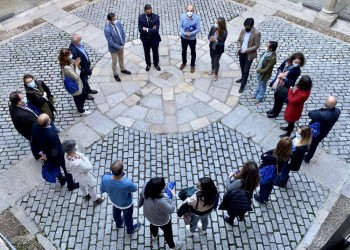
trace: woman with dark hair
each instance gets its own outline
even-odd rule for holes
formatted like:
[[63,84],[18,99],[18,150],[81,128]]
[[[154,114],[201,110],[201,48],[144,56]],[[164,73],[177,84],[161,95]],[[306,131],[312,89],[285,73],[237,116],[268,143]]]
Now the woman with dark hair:
[[212,179],[208,177],[201,177],[197,186],[198,190],[190,197],[188,197],[184,202],[188,204],[190,210],[193,215],[192,223],[187,228],[188,237],[192,237],[197,227],[198,223],[200,219],[202,225],[198,225],[199,230],[203,235],[207,233],[206,231],[208,224],[208,218],[213,209],[216,209],[218,202],[219,197],[218,193],[217,188]]
[[305,64],[305,58],[302,53],[298,52],[299,53],[295,53],[281,64],[277,71],[277,75],[275,79],[271,82],[270,86],[275,89],[274,98],[274,105],[272,109],[266,112],[268,114],[268,118],[274,118],[278,116],[282,109],[283,105],[286,100],[289,88],[294,86],[297,79],[301,73],[300,67],[303,67]]
[[87,110],[84,109],[85,98],[82,92],[83,86],[83,84],[80,77],[80,69],[79,71],[80,58],[78,58],[74,61],[72,60],[73,56],[69,49],[67,48],[62,48],[60,51],[58,59],[59,59],[59,64],[61,68],[62,80],[67,76],[77,84],[79,88],[76,92],[72,93],[76,107],[77,107],[78,111],[81,115],[87,115],[91,114],[91,111]]
[[[150,222],[150,228],[153,240],[157,240],[158,236],[158,231],[160,227],[163,231],[165,240],[168,245],[170,249],[180,249],[182,245],[182,241],[177,245],[174,244],[171,219],[171,215],[174,211],[176,206],[175,204],[176,202],[175,198],[170,200],[168,196],[164,193],[164,189],[166,185],[164,178],[157,177],[151,179],[146,185],[143,190],[140,196],[139,205],[140,209],[143,205],[143,210],[145,218]],[[177,197],[174,189],[171,190],[173,197]]]
[[[292,139],[289,137],[282,137],[278,143],[276,148],[274,150],[270,150],[262,154],[261,157],[262,162],[259,168],[264,168],[268,166],[274,166],[274,170],[275,174],[278,173],[282,173],[288,169],[288,162],[291,156],[292,152]],[[273,187],[272,179],[269,182],[262,184],[262,177],[260,180],[260,188],[259,195],[254,194],[254,199],[261,204],[268,202],[268,199],[272,191]]]
[[291,87],[288,91],[288,101],[286,109],[284,115],[284,119],[288,122],[288,126],[286,127],[281,127],[282,131],[283,130],[287,132],[279,137],[290,136],[294,128],[294,126],[295,122],[299,120],[301,116],[304,105],[310,95],[312,86],[312,81],[310,77],[308,76],[302,76],[295,88]]
[[210,41],[209,45],[210,49],[211,65],[211,71],[207,74],[211,75],[214,74],[214,80],[215,82],[218,78],[218,73],[220,65],[219,63],[222,53],[223,55],[225,43],[227,36],[227,31],[225,19],[226,18],[220,17],[215,21],[215,25],[211,27],[210,31],[208,35],[208,40]]
[[239,216],[240,220],[244,220],[244,214],[248,211],[252,211],[251,204],[252,197],[254,191],[259,184],[260,179],[259,172],[257,164],[253,161],[247,161],[244,165],[241,171],[234,172],[229,175],[226,184],[226,188],[227,192],[225,194],[222,202],[219,209],[227,210],[229,216],[224,217],[225,222],[233,226],[233,222],[235,218]]
[[48,114],[52,122],[53,120],[54,122],[54,112],[56,112],[56,110],[54,106],[54,98],[50,90],[47,86],[43,81],[36,80],[33,75],[29,74],[25,74],[23,78],[24,87],[26,91],[26,95],[30,103],[37,107],[43,113],[44,113]]
[[65,140],[62,144],[63,149],[65,153],[65,164],[68,174],[69,172],[78,183],[79,181],[79,186],[84,196],[84,199],[88,200],[91,198],[93,202],[93,206],[100,205],[104,201],[104,197],[98,199],[96,192],[96,188],[97,182],[95,174],[92,172],[93,166],[87,157],[82,154],[83,153],[78,152],[78,148],[76,142],[73,140]]
[[269,41],[266,45],[265,47],[265,51],[260,58],[258,62],[257,73],[258,86],[253,97],[257,99],[255,103],[257,104],[263,101],[265,95],[267,82],[270,78],[272,74],[273,68],[276,63],[277,53],[276,55],[276,50],[278,46],[278,43],[274,41]]

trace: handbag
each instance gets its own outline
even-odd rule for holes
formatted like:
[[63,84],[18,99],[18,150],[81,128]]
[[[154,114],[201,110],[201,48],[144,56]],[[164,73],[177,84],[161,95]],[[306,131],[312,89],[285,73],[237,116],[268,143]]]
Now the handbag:
[[66,75],[64,78],[64,86],[68,93],[71,94],[72,94],[79,90],[79,87],[77,83],[72,79]]
[[191,211],[187,211],[183,216],[184,221],[185,225],[191,225],[193,220],[194,215],[193,215]]
[[311,127],[312,133],[312,138],[317,137],[320,133],[320,123],[318,122],[316,122],[309,125],[310,129]]
[[56,183],[56,179],[61,173],[60,168],[52,164],[47,161],[43,161],[42,164],[42,175],[43,179],[44,179],[48,182],[52,183]]

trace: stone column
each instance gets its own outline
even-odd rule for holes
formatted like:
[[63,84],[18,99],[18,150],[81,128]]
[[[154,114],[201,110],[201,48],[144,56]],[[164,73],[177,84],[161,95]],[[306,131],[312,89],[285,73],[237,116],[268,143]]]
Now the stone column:
[[337,0],[326,0],[324,5],[322,9],[316,16],[314,20],[314,23],[318,25],[323,26],[328,28],[332,26],[336,21],[338,15],[335,12],[335,7],[337,3]]

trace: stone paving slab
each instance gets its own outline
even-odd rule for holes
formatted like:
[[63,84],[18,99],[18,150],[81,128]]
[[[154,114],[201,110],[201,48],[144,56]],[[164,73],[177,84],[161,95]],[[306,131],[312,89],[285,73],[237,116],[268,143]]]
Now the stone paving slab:
[[88,147],[92,144],[97,141],[101,138],[98,133],[84,123],[81,122],[74,125],[65,132],[65,137],[68,139],[74,139],[78,144],[80,146],[84,148]]

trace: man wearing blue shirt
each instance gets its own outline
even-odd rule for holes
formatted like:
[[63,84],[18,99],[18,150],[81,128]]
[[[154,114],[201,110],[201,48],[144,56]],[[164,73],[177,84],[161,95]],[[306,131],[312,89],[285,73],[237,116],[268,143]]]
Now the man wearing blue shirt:
[[190,4],[187,7],[187,13],[182,14],[180,18],[180,22],[178,26],[180,31],[182,48],[182,63],[179,70],[183,70],[186,65],[187,61],[187,47],[190,46],[191,52],[191,68],[190,72],[192,73],[195,71],[196,49],[196,35],[201,31],[200,22],[200,17],[196,14],[194,12],[194,6]]
[[[116,223],[117,230],[122,227],[124,221],[127,229],[127,233],[130,234],[137,232],[140,227],[140,223],[133,224],[133,220],[132,216],[133,212],[133,203],[132,192],[137,192],[137,185],[130,180],[128,178],[124,177],[123,164],[121,161],[115,161],[111,166],[111,170],[112,174],[107,174],[102,177],[100,188],[101,193],[107,193],[113,205],[113,217]],[[121,212],[123,212],[124,218],[121,216]]]

